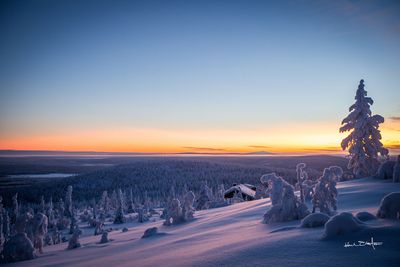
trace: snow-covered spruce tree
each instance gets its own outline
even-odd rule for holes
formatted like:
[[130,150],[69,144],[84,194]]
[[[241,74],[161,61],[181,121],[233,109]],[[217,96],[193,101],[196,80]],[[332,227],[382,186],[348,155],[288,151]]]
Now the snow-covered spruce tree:
[[367,92],[364,88],[364,80],[361,80],[357,90],[355,98],[356,102],[349,108],[350,113],[342,122],[342,127],[340,128],[340,132],[344,132],[351,131],[349,135],[341,141],[341,146],[343,150],[348,148],[350,161],[349,159],[348,168],[353,170],[353,174],[357,177],[371,176],[375,174],[379,166],[378,155],[387,157],[388,151],[380,141],[381,137],[380,131],[378,130],[379,124],[384,122],[384,118],[379,115],[372,115],[371,112],[370,107],[373,103],[373,99],[367,96]]
[[128,209],[128,213],[133,213],[135,209],[135,206],[134,201],[132,188],[130,188],[129,193],[129,198]]
[[338,192],[336,188],[336,181],[340,180],[343,173],[343,171],[340,167],[336,166],[330,166],[329,168],[325,168],[323,174],[319,179],[317,184],[315,186],[315,190],[312,201],[313,207],[312,213],[314,213],[317,208],[323,213],[328,215],[332,215],[337,209],[337,198]]
[[212,198],[212,192],[210,188],[208,186],[206,182],[203,182],[203,183],[200,190],[199,197],[197,200],[197,209],[200,210],[208,209],[210,205],[210,202]]
[[123,209],[124,209],[123,193],[122,193],[121,189],[118,189],[118,193],[117,206],[116,214],[114,219],[114,223],[117,224],[121,224],[125,222],[124,213]]

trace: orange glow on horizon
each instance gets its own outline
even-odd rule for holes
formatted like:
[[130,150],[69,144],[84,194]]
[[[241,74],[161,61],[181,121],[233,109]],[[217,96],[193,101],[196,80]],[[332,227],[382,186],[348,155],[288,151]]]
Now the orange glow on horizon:
[[[340,142],[346,134],[339,134],[337,123],[322,123],[280,125],[273,127],[260,129],[232,130],[162,129],[130,128],[106,130],[102,129],[96,130],[85,130],[56,133],[49,135],[40,135],[13,137],[0,137],[0,149],[27,150],[50,150],[73,151],[114,152],[170,153],[194,152],[203,153],[245,153],[263,151],[274,153],[343,153],[340,147]],[[396,150],[400,149],[400,132],[391,126],[387,127],[383,125],[382,129],[383,142],[389,149]]]

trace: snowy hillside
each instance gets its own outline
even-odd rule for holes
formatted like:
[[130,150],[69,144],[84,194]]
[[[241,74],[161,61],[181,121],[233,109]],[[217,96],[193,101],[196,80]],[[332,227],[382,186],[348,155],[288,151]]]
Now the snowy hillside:
[[[139,224],[128,224],[129,232],[122,232],[123,225],[118,225],[119,230],[111,231],[109,237],[114,241],[104,244],[99,244],[100,236],[92,236],[92,229],[86,231],[81,239],[82,248],[66,250],[67,243],[45,247],[45,253],[35,260],[6,265],[9,266],[201,266],[301,266],[307,262],[312,266],[397,266],[400,261],[400,221],[380,219],[368,221],[364,229],[337,239],[326,241],[320,240],[325,228],[298,228],[299,221],[267,225],[260,222],[270,203],[269,198],[254,201],[240,203],[225,207],[195,212],[195,221],[176,226],[162,226],[162,221],[150,222]],[[400,191],[400,185],[371,179],[361,180],[339,183],[339,197],[338,201],[339,211],[348,211],[354,213],[361,211],[368,211],[375,214],[383,196],[391,192]],[[370,241],[371,237],[377,242],[383,242],[382,246],[376,246],[375,250],[370,246],[344,248],[345,242]],[[159,227],[159,235],[143,239],[141,237],[146,229],[155,226]]]

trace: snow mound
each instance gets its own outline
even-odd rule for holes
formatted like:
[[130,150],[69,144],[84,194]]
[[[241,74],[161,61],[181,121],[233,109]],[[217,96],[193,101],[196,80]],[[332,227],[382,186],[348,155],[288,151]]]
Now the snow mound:
[[360,212],[358,212],[355,216],[357,219],[364,222],[365,221],[373,220],[377,218],[372,214],[368,212],[364,211]]
[[154,227],[146,229],[142,237],[142,238],[146,238],[157,235],[158,233],[158,229],[157,227]]
[[337,215],[336,215],[330,219],[326,222],[323,237],[323,239],[331,239],[336,237],[340,235],[345,235],[362,229],[363,227],[362,222],[352,215],[351,213],[347,212],[343,212]]
[[326,223],[330,218],[327,214],[323,213],[312,213],[305,217],[301,222],[301,223],[300,227],[305,228],[311,228],[324,226]]
[[384,197],[381,201],[379,209],[377,215],[377,217],[381,218],[396,219],[400,219],[400,192],[392,192]]

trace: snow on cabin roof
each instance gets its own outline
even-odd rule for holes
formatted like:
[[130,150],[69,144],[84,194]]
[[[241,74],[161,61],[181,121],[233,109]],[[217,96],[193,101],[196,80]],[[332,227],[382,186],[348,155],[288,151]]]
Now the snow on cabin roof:
[[242,193],[247,195],[253,198],[255,198],[255,196],[256,192],[244,184],[238,184],[233,186],[227,190],[226,189],[225,194],[227,194],[240,189]]

